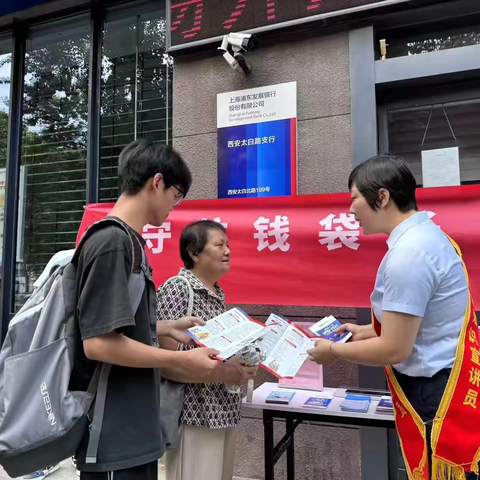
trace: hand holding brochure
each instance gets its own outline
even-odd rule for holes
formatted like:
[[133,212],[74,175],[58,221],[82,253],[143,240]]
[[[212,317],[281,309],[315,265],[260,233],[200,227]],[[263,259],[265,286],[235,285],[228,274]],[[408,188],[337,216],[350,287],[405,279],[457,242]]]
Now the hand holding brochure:
[[291,324],[289,320],[277,314],[271,314],[266,323],[267,330],[260,343],[267,355],[266,359],[261,365],[263,368],[279,378],[293,378],[302,366],[308,357],[307,350],[314,347],[315,342],[319,338],[311,338],[304,332]]
[[309,330],[315,334],[315,336],[323,338],[331,341],[337,343],[345,343],[352,337],[352,333],[347,331],[339,333],[333,333],[342,325],[334,316],[330,316],[326,317],[310,327],[309,326]]
[[293,378],[308,357],[307,350],[312,349],[317,338],[311,338],[304,332],[294,326],[286,319],[278,315],[272,314],[264,325],[252,319],[240,309],[235,308],[219,316],[207,321],[205,326],[196,326],[189,329],[189,333],[198,345],[219,350],[218,359],[226,360],[234,355],[247,345],[257,340],[259,344],[266,353],[266,359],[260,366],[279,378]]
[[263,324],[252,319],[244,312],[238,308],[234,308],[212,319],[207,321],[205,325],[192,327],[188,331],[197,344],[204,347],[217,349],[221,353],[216,357],[220,360],[226,360],[233,356],[245,346],[256,340],[264,334],[266,328]]

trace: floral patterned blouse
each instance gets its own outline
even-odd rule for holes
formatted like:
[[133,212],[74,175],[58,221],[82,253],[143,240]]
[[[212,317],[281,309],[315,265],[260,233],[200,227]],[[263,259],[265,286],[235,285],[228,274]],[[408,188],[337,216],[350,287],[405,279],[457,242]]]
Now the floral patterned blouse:
[[[184,404],[180,422],[185,425],[215,429],[229,428],[237,426],[240,420],[241,400],[241,394],[233,394],[228,391],[223,383],[215,384],[186,384]],[[174,277],[161,286],[157,293],[157,320],[177,320],[187,315],[190,294],[190,290],[184,280]],[[210,290],[189,270],[182,268],[178,275],[187,280],[191,286],[194,294],[192,315],[206,321],[226,311],[224,291],[216,284],[216,294]],[[197,348],[183,345],[181,349]]]

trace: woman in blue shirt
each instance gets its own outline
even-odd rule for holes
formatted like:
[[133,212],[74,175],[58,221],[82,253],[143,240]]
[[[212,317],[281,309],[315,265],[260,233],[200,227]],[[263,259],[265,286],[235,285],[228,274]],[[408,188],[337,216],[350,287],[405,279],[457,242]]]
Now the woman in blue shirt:
[[[438,473],[442,471],[458,474],[475,470],[480,442],[480,434],[473,440],[471,431],[464,431],[464,436],[471,438],[473,453],[470,458],[469,448],[457,447],[465,439],[455,438],[455,447],[461,449],[459,456],[466,459],[459,464],[434,454],[437,445],[440,452],[449,440],[441,433],[443,418],[453,411],[458,415],[476,415],[476,411],[466,405],[445,400],[448,405],[441,405],[445,391],[452,393],[457,383],[455,378],[450,382],[452,367],[463,364],[456,347],[464,342],[466,329],[475,321],[474,312],[470,312],[468,283],[461,258],[450,240],[430,218],[427,212],[418,212],[415,194],[416,181],[407,163],[402,158],[379,155],[354,168],[349,180],[352,204],[350,211],[360,223],[364,234],[388,234],[388,251],[380,265],[371,299],[373,316],[377,328],[352,324],[343,325],[339,331],[349,331],[353,333],[351,341],[345,344],[338,344],[325,340],[318,341],[315,348],[309,351],[310,359],[324,365],[338,359],[371,366],[385,366],[396,412],[396,419],[410,480],[427,480],[433,470],[435,479],[451,478]],[[462,368],[470,368],[470,364],[465,360]],[[478,478],[473,473],[467,479]],[[421,446],[415,452],[414,444]],[[445,450],[452,451],[450,446]]]

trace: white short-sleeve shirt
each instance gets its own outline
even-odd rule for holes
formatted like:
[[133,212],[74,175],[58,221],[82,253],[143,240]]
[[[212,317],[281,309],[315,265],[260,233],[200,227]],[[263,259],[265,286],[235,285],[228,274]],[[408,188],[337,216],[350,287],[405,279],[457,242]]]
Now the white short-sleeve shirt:
[[451,368],[454,362],[458,339],[469,299],[467,282],[461,261],[450,241],[435,223],[431,220],[426,212],[419,212],[406,220],[394,229],[387,242],[389,250],[381,262],[377,275],[375,288],[371,297],[372,306],[376,317],[381,322],[383,311],[399,312],[421,317],[422,321],[412,353],[403,363],[393,366],[398,372],[414,377],[431,377],[444,368]]

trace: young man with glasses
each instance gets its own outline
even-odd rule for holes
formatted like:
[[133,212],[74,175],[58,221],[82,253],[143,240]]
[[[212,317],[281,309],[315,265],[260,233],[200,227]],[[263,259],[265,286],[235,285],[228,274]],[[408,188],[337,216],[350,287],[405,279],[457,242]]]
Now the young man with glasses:
[[[191,317],[174,321],[156,322],[156,289],[150,277],[146,279],[146,285],[140,305],[136,313],[132,315],[128,290],[128,281],[132,261],[131,240],[126,232],[118,226],[109,224],[92,235],[83,247],[78,263],[77,278],[78,301],[77,306],[78,327],[83,346],[75,360],[71,387],[74,391],[86,389],[99,361],[113,365],[109,378],[104,417],[96,463],[86,463],[86,450],[89,438],[87,433],[77,453],[77,464],[83,480],[106,480],[113,477],[117,480],[148,480],[157,478],[158,470],[157,461],[164,455],[164,444],[161,433],[159,400],[160,386],[159,369],[166,367],[175,381],[190,383],[206,381],[220,363],[212,358],[218,352],[210,349],[197,349],[183,352],[158,349],[158,337],[170,337],[179,342],[190,342],[185,329],[202,322]],[[147,141],[135,141],[124,149],[119,158],[120,197],[110,214],[123,222],[145,249],[145,243],[140,233],[146,225],[161,226],[175,206],[181,202],[191,186],[191,174],[183,159],[170,147]]]

